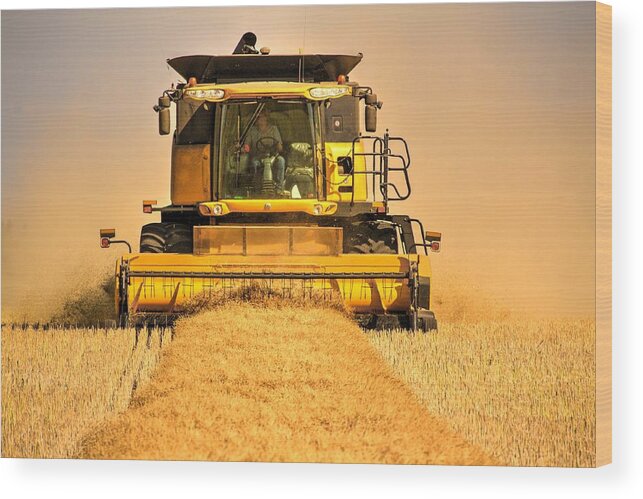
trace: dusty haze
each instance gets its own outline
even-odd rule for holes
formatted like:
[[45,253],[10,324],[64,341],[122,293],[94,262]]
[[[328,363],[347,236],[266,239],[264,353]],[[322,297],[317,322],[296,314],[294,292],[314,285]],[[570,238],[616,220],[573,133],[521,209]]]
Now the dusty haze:
[[169,202],[170,138],[157,135],[157,118],[151,109],[160,93],[179,77],[164,62],[166,58],[189,54],[230,54],[242,33],[251,29],[275,53],[296,53],[300,47],[311,53],[364,53],[364,59],[351,78],[373,87],[385,104],[379,116],[379,128],[407,138],[411,146],[414,192],[409,202],[393,205],[393,211],[418,216],[430,228],[444,233],[444,251],[433,258],[437,288],[442,275],[455,272],[516,310],[559,315],[590,315],[594,309],[594,131],[594,16],[594,2],[569,3],[269,7],[115,10],[20,11],[2,12],[2,312],[35,316],[50,308],[62,291],[90,279],[95,269],[111,266],[121,248],[106,251],[98,249],[98,227],[116,227],[119,235],[137,244],[140,226],[157,218],[141,214],[141,199]]

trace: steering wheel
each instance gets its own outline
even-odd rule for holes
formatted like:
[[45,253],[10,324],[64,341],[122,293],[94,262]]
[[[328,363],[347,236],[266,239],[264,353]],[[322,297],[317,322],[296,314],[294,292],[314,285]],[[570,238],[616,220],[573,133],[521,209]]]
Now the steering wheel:
[[269,136],[259,138],[256,143],[257,152],[261,154],[268,154],[273,152],[277,153],[277,146],[279,142],[274,138]]

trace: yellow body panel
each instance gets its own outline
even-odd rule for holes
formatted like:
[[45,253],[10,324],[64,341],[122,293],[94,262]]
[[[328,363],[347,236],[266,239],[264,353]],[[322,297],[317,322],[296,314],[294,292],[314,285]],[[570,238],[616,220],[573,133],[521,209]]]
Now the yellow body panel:
[[331,215],[335,213],[337,209],[337,204],[333,202],[329,202],[306,199],[245,199],[241,200],[227,199],[219,201],[201,203],[199,209],[200,213],[206,216],[216,216],[215,206],[220,205],[220,217],[234,212],[257,213],[275,213],[298,212],[304,212],[310,215]]
[[[366,170],[365,160],[363,156],[355,156],[353,168],[356,172],[354,176],[350,174],[344,173],[343,168],[337,163],[340,157],[352,157],[352,143],[337,143],[327,142],[325,145],[326,157],[326,161],[328,172],[326,190],[327,188],[327,200],[338,202],[366,202],[368,197],[367,184],[371,177],[363,174]],[[363,153],[363,147],[361,143],[355,143],[355,154]],[[347,190],[351,188],[355,191]]]
[[202,201],[210,200],[210,144],[182,145],[173,144],[172,155],[171,198],[173,205],[192,205]]
[[193,237],[194,255],[241,255],[245,256],[266,255],[332,256],[336,256],[342,253],[343,243],[343,229],[339,227],[321,227],[302,225],[296,226],[274,225],[215,225],[193,227]]
[[[178,313],[192,298],[204,294],[214,299],[237,287],[257,283],[304,294],[312,290],[329,293],[338,292],[349,308],[358,313],[407,312],[412,302],[407,278],[411,265],[418,261],[424,277],[430,277],[429,259],[414,255],[366,254],[342,254],[335,256],[270,256],[158,254],[127,254],[119,264],[127,267],[129,274],[127,286],[127,308],[130,314],[145,313]],[[220,277],[232,273],[237,274],[264,273],[265,277]],[[284,276],[273,277],[268,274],[293,274],[311,276],[305,279],[290,279]],[[394,274],[399,277],[362,278],[360,274]],[[351,274],[353,278],[333,278],[332,274]],[[323,273],[325,278],[314,278]],[[149,274],[144,277],[135,273]],[[292,286],[296,281],[302,284]]]

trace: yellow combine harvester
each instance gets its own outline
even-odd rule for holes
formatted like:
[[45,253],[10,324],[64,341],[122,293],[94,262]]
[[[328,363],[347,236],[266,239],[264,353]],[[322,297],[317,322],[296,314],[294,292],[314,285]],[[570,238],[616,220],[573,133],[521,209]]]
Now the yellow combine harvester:
[[[167,317],[179,313],[194,296],[217,295],[257,282],[287,292],[313,295],[339,293],[350,308],[367,319],[363,322],[371,327],[398,326],[427,331],[438,327],[430,306],[431,270],[427,250],[440,251],[440,233],[425,232],[421,222],[406,216],[389,214],[389,202],[407,199],[411,192],[408,171],[411,163],[407,144],[401,137],[364,135],[360,131],[360,102],[364,103],[365,132],[375,133],[377,112],[382,104],[370,88],[349,80],[349,73],[361,60],[363,55],[269,55],[269,49],[255,50],[256,35],[246,32],[231,56],[183,56],[166,61],[186,80],[163,92],[157,106],[160,135],[170,135],[172,102],[176,109],[171,161],[171,205],[158,208],[156,201],[143,201],[144,213],[160,212],[162,220],[142,227],[139,253],[126,254],[116,265],[116,306],[121,321],[158,316]],[[101,230],[101,247],[116,243],[114,230]]]

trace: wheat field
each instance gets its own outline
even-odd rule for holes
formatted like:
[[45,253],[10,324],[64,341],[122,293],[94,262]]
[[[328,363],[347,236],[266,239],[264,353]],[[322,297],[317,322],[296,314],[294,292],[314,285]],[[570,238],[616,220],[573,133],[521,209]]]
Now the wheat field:
[[480,446],[505,465],[535,466],[565,466],[586,467],[595,465],[594,322],[589,320],[532,320],[525,319],[500,322],[480,322],[476,324],[444,323],[438,334],[411,334],[404,332],[372,333],[369,338],[373,346],[420,398],[429,411],[449,422],[450,427],[470,441]]
[[77,454],[81,437],[98,426],[109,416],[127,409],[134,391],[149,379],[160,357],[161,350],[169,343],[169,330],[136,331],[132,329],[63,328],[35,329],[31,327],[25,329],[2,326],[2,457],[69,458]]
[[[594,323],[590,320],[537,320],[515,317],[464,287],[452,286],[434,299],[441,323],[439,333],[363,332],[338,305],[284,300],[278,297],[249,302],[230,302],[211,311],[200,306],[176,325],[172,342],[168,329],[137,333],[133,330],[2,328],[2,456],[7,457],[59,457],[405,463],[498,464],[533,466],[593,466],[595,441],[594,408]],[[83,317],[93,314],[102,301],[95,297],[87,303],[76,300],[57,317]]]

